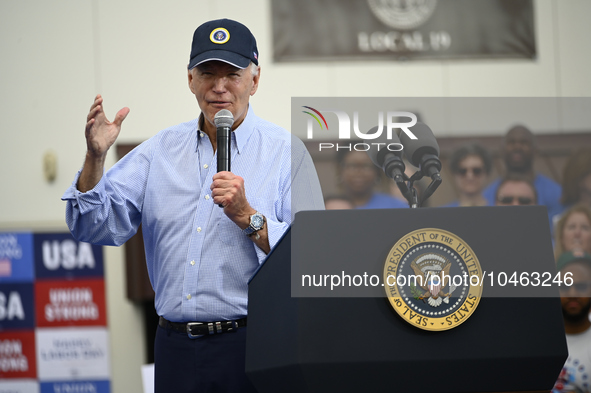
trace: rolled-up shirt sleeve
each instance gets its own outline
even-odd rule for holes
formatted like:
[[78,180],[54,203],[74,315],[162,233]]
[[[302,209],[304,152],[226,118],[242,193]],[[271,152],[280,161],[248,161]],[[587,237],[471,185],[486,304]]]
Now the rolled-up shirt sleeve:
[[142,144],[127,155],[102,176],[94,188],[86,192],[82,192],[77,189],[78,181],[82,170],[78,171],[73,182],[63,195],[61,199],[67,202],[66,209],[66,222],[72,234],[77,240],[102,245],[120,246],[137,232],[141,219],[141,211],[149,169],[149,144]]

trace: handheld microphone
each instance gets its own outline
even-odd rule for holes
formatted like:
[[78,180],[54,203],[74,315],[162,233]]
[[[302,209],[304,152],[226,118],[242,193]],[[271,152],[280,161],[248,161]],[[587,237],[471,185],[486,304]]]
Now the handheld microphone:
[[[228,109],[219,110],[214,117],[214,123],[216,127],[217,155],[217,166],[218,172],[223,171],[230,171],[231,143],[231,128],[234,121],[233,115]],[[221,203],[219,206],[222,208],[224,207]]]
[[404,147],[404,154],[411,164],[420,169],[423,175],[433,179],[440,176],[441,164],[439,157],[440,150],[435,137],[431,129],[425,124],[417,121],[416,125],[410,128],[412,132],[418,139],[412,139],[405,133],[401,133],[400,140]]
[[230,171],[231,143],[231,128],[234,122],[233,114],[228,109],[222,109],[215,114],[214,123],[216,127],[217,153],[217,166],[218,172],[223,171]]

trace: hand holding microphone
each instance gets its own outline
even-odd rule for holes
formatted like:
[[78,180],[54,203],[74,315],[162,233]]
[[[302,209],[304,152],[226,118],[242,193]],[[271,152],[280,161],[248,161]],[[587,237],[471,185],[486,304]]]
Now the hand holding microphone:
[[214,123],[216,127],[217,153],[217,164],[218,172],[223,171],[230,171],[231,143],[231,129],[234,122],[233,114],[228,109],[223,109],[216,113],[214,119]]
[[234,121],[233,115],[229,110],[223,109],[216,113],[214,117],[214,123],[216,127],[217,155],[217,168],[218,172],[212,177],[211,194],[215,204],[224,209],[225,215],[233,221],[243,229],[249,224],[243,221],[244,217],[248,217],[257,212],[250,205],[246,198],[243,178],[232,173],[230,161],[231,157],[231,134]]
[[[218,172],[227,171],[231,171],[231,129],[234,122],[233,114],[228,109],[222,109],[215,114],[214,123],[216,127],[217,155],[217,168]],[[223,208],[224,208],[223,202],[218,205]]]

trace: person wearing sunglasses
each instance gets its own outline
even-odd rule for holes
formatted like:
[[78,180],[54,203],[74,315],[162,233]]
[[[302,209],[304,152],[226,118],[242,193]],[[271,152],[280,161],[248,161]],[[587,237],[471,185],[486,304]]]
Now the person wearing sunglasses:
[[492,161],[487,150],[474,142],[463,146],[453,152],[450,161],[450,165],[454,178],[454,182],[458,196],[457,200],[445,206],[446,207],[473,206],[485,206],[490,205],[488,201],[483,195],[483,191],[488,181],[492,166]]
[[557,260],[557,269],[563,277],[572,277],[572,284],[563,282],[560,288],[561,303],[569,356],[554,386],[553,393],[574,392],[589,392],[591,388],[591,322],[588,317],[591,309],[591,255],[581,250],[574,250],[562,254]]
[[512,174],[513,175],[508,175],[500,181],[495,200],[497,206],[524,205],[535,205],[538,203],[536,190],[533,184],[525,177]]

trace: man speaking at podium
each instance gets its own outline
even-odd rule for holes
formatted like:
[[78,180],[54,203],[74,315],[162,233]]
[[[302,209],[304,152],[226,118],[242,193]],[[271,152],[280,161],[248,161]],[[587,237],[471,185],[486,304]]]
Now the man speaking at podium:
[[[86,128],[87,152],[83,167],[62,199],[67,201],[66,220],[73,235],[79,240],[104,245],[121,245],[133,235],[142,223],[148,272],[155,294],[155,308],[160,317],[155,343],[155,392],[249,392],[254,391],[244,372],[248,280],[290,225],[296,211],[323,209],[321,190],[313,163],[302,142],[294,138],[285,130],[256,116],[248,101],[257,90],[260,78],[259,55],[255,38],[246,26],[231,20],[224,19],[205,22],[194,33],[188,69],[188,84],[202,112],[198,118],[166,129],[144,142],[104,173],[104,164],[107,151],[115,142],[129,108],[120,109],[111,123],[103,110],[103,98],[98,94],[88,114]],[[223,109],[231,112],[230,148],[225,152],[231,159],[231,170],[219,170],[216,160],[221,152],[217,142],[216,114]]]

